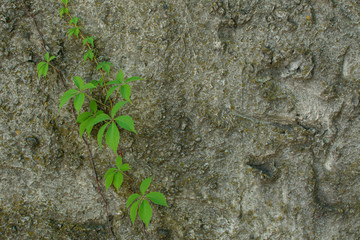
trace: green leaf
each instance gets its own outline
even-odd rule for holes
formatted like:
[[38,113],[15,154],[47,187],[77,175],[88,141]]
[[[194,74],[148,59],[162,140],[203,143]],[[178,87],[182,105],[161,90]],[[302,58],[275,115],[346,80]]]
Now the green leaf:
[[109,122],[105,124],[99,129],[97,137],[98,143],[101,150],[102,145],[102,141],[104,133],[106,128],[109,124],[111,122]]
[[126,79],[124,83],[128,83],[134,81],[143,80],[145,80],[139,77],[134,76],[132,77],[131,77],[127,79]]
[[69,40],[71,37],[75,32],[77,28],[70,28],[68,32],[67,32]]
[[140,200],[137,200],[131,207],[130,211],[130,215],[132,223],[134,224],[136,218],[137,212],[138,207]]
[[107,95],[105,101],[106,102],[111,95],[118,87],[119,86],[114,86],[112,87],[108,90]]
[[115,168],[111,168],[109,169],[108,169],[104,176],[104,179],[108,179],[106,178],[112,173],[118,172],[117,171],[117,169]]
[[123,72],[120,68],[120,70],[116,77],[116,81],[120,83],[121,84],[122,84],[124,77]]
[[49,62],[56,58],[55,56],[51,56],[48,62]]
[[48,63],[49,61],[49,52],[47,52],[44,57],[45,57],[45,59]]
[[114,177],[113,183],[115,188],[117,189],[118,192],[119,190],[119,189],[123,182],[123,174],[121,172],[117,172]]
[[66,7],[68,3],[68,0],[61,0],[62,4],[63,3]]
[[122,86],[121,85],[120,92],[123,98],[131,103],[130,99],[131,89],[129,85],[126,84]]
[[84,82],[81,77],[75,76],[74,75],[73,80],[75,84],[78,88],[79,90],[83,90]]
[[108,129],[106,134],[105,137],[107,145],[113,150],[116,155],[117,151],[117,150],[120,138],[119,131],[115,123],[113,122],[112,122]]
[[48,66],[49,66],[47,63],[45,66],[44,64],[43,71],[43,76],[46,77],[48,70]]
[[139,216],[141,220],[145,223],[147,227],[149,227],[149,223],[151,219],[152,215],[152,211],[151,207],[149,203],[146,199],[143,199],[143,200],[139,208]]
[[138,194],[132,194],[128,199],[126,205],[127,208],[138,198],[141,196]]
[[113,64],[109,62],[104,62],[106,61],[99,63],[97,67],[97,70],[103,69],[109,76],[110,67],[112,64],[113,66]]
[[[82,138],[82,136],[85,130],[86,129],[88,128],[90,123],[93,121],[94,117],[92,117],[94,116],[90,117],[81,123],[79,127],[79,133]],[[90,134],[88,131],[88,135],[90,138]]]
[[90,136],[90,134],[94,126],[95,125],[100,122],[107,120],[109,120],[110,119],[108,115],[103,113],[100,113],[100,114],[93,118],[92,119],[88,124],[86,127],[86,130],[89,136]]
[[75,109],[79,115],[79,112],[84,102],[85,98],[85,94],[83,93],[79,93],[74,99],[74,105]]
[[89,49],[84,55],[84,63],[89,57],[92,61],[93,60],[94,54],[93,50],[91,49]]
[[67,103],[68,101],[69,100],[74,96],[80,92],[74,89],[69,89],[71,90],[66,91],[62,96],[60,100],[59,111],[63,106],[63,105]]
[[94,41],[93,43],[94,39],[93,37],[88,37],[83,40],[83,45],[86,45],[87,43],[91,45],[93,48],[94,46]]
[[60,17],[62,17],[64,13],[69,14],[69,12],[68,8],[64,7],[59,10]]
[[91,111],[94,113],[98,112],[97,111],[97,105],[96,101],[92,100],[90,102],[90,106],[89,106]]
[[160,205],[167,206],[168,208],[168,206],[166,202],[165,196],[162,193],[158,192],[152,192],[148,194],[144,197],[146,197],[154,203]]
[[107,177],[105,181],[106,191],[108,190],[108,189],[111,185],[113,181],[114,177],[114,176],[116,172],[111,172],[113,173],[110,173],[108,177]]
[[119,109],[128,102],[126,101],[122,101],[118,102],[112,109],[111,112],[111,116],[113,119]]
[[[45,76],[46,74],[45,75],[44,74],[44,72],[47,65],[48,67],[48,63],[46,62],[40,62],[39,64],[38,62],[37,69],[39,78],[41,78],[41,75]],[[46,71],[47,73],[47,68]]]
[[97,87],[92,84],[92,83],[89,83],[85,84],[85,85],[82,90],[91,89],[95,88]]
[[74,32],[74,34],[78,37],[79,37],[80,29],[80,27],[77,27]]
[[122,171],[128,171],[130,169],[129,164],[123,164],[119,169]]
[[79,19],[78,17],[74,17],[70,20],[69,24],[74,24],[76,27]]
[[143,195],[144,195],[149,186],[151,182],[152,177],[150,177],[142,181],[140,188],[140,190],[142,194]]
[[82,112],[84,113],[80,114],[76,120],[76,122],[81,123],[87,119],[91,116],[92,116],[92,113],[88,112]]
[[115,119],[115,120],[120,127],[126,130],[136,133],[136,131],[134,127],[134,123],[132,118],[130,116],[124,115],[126,116],[120,116]]
[[116,165],[118,169],[120,169],[122,165],[122,159],[121,155],[119,155],[116,160]]

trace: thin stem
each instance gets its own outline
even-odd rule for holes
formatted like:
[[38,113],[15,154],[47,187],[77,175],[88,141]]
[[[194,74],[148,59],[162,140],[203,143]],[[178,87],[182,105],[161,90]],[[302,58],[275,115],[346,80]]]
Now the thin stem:
[[[114,238],[115,240],[115,236],[111,228],[110,219],[108,211],[108,205],[104,196],[102,193],[97,173],[94,163],[94,161],[92,153],[89,145],[83,136],[82,138],[88,150],[95,177],[95,180],[97,184],[97,190],[102,199],[105,206],[105,210],[107,219],[108,227],[110,233],[113,239]],[[46,53],[47,51],[46,45],[41,33],[38,28],[35,20],[33,16],[31,15],[29,10],[25,3],[25,0],[23,0],[24,7],[26,11],[29,16],[33,21],[34,26],[35,25],[38,35],[40,36],[42,48],[43,48]],[[54,68],[58,75],[65,89],[67,88],[66,83],[66,81],[61,71],[51,64],[50,65]],[[72,104],[71,111],[73,116],[76,122],[76,116],[75,112],[74,107]]]

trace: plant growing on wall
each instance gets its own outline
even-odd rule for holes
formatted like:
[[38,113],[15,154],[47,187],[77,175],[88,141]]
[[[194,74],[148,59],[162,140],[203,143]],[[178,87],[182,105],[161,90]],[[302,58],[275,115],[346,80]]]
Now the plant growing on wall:
[[[85,131],[89,139],[94,126],[100,125],[97,135],[97,141],[100,149],[102,149],[104,137],[106,144],[116,156],[115,167],[108,169],[104,176],[104,182],[107,191],[112,184],[118,192],[126,176],[126,172],[131,170],[129,164],[123,162],[123,154],[119,148],[120,136],[120,130],[123,129],[137,134],[134,122],[131,116],[121,113],[123,106],[127,104],[132,104],[131,99],[131,82],[143,79],[135,76],[126,79],[122,70],[120,69],[117,74],[115,79],[109,79],[113,64],[110,62],[98,62],[95,53],[94,37],[85,35],[79,25],[80,18],[76,17],[72,17],[68,8],[69,0],[61,0],[62,6],[59,12],[61,18],[68,17],[70,29],[66,32],[69,39],[80,39],[86,51],[83,57],[84,62],[88,60],[94,62],[101,76],[99,80],[94,80],[87,83],[79,76],[73,76],[73,81],[75,88],[68,89],[61,97],[59,105],[59,110],[72,99],[73,113],[79,126],[79,133],[88,149],[91,161],[94,161],[91,152],[85,137]],[[150,177],[142,181],[140,188],[141,195],[136,193],[132,194],[127,200],[126,207],[130,209],[130,219],[134,225],[137,214],[148,228],[152,215],[152,210],[150,202],[164,206],[168,206],[164,195],[159,192],[151,192],[145,195],[145,193],[149,187],[152,178]],[[45,61],[38,63],[37,70],[39,78],[46,77],[50,66],[63,78],[60,72],[54,65],[49,63],[56,58],[47,52],[44,57]],[[100,87],[106,95],[104,101],[94,98],[91,92]],[[104,201],[107,210],[106,201],[98,185],[98,191]],[[92,162],[93,168],[97,177],[94,163]],[[87,110],[83,110],[85,106],[89,106]],[[109,230],[112,233],[109,222],[108,217]],[[98,109],[99,104],[103,110]],[[121,96],[121,100],[116,100]],[[84,104],[87,100],[89,104]],[[96,176],[97,184],[98,180]]]

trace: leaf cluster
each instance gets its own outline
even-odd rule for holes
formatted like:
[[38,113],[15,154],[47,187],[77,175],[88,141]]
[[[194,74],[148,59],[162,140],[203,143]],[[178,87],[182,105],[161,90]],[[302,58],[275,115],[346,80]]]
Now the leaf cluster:
[[50,62],[51,61],[56,58],[55,56],[51,56],[50,58],[49,53],[48,51],[44,56],[45,60],[46,61],[38,63],[37,66],[38,77],[41,78],[41,76],[42,76],[46,77],[47,75],[48,70]]

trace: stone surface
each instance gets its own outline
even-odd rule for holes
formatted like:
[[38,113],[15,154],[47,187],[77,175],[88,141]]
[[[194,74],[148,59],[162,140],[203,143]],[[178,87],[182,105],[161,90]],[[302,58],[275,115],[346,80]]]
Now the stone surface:
[[[106,192],[113,230],[118,239],[145,239],[140,221],[132,226],[125,204],[127,197],[137,189],[142,179],[153,175],[152,191],[160,191],[166,195],[169,207],[153,207],[153,219],[147,232],[149,239],[357,239],[360,234],[360,119],[359,115],[360,55],[360,4],[355,0],[329,1],[283,0],[227,1],[183,0],[178,1],[156,0],[150,1],[72,0],[69,7],[72,15],[79,17],[85,34],[95,36],[98,60],[113,62],[112,78],[121,67],[127,76],[138,75],[147,80],[132,83],[132,105],[124,111],[135,119],[138,135],[121,131],[121,146],[125,153],[124,159],[132,168],[129,174],[136,182],[127,181],[118,193],[112,189]],[[3,0],[0,13],[0,235],[9,239],[109,239],[104,206],[97,192],[88,153],[79,136],[68,105],[58,112],[60,96],[66,91],[55,73],[50,70],[48,78],[38,79],[36,69],[44,54],[34,24],[26,14],[22,1]],[[26,1],[36,20],[51,54],[57,57],[54,63],[64,74],[69,86],[73,76],[80,76],[88,82],[99,77],[94,64],[82,60],[85,49],[79,40],[67,38],[68,23],[57,15],[61,1]],[[109,167],[114,166],[115,156],[109,148],[98,149],[95,134],[89,138],[96,160],[96,167],[101,177]],[[103,97],[99,91],[96,97]]]

